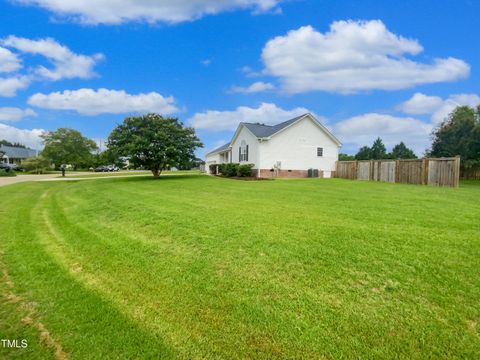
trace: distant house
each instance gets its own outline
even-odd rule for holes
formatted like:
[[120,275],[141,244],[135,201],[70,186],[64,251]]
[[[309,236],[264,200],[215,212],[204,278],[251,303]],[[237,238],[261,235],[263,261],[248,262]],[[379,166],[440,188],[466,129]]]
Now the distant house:
[[249,163],[254,165],[254,176],[261,177],[308,177],[308,169],[317,169],[319,177],[331,177],[338,159],[338,151],[341,146],[340,141],[323,125],[312,115],[312,114],[308,113],[276,125],[269,125],[254,123],[240,123],[231,141],[224,145],[206,154],[206,171],[210,172],[211,165],[233,162],[243,164]]
[[15,164],[19,165],[23,160],[30,157],[34,157],[38,155],[38,151],[29,148],[11,147],[13,146],[0,145],[0,161],[6,163]]

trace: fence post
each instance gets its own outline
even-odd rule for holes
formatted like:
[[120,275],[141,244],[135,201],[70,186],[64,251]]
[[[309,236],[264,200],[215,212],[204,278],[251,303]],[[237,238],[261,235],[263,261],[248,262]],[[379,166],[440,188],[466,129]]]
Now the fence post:
[[460,156],[456,156],[455,161],[455,162],[454,187],[458,187],[459,185],[460,170],[461,160]]
[[400,176],[399,171],[400,171],[399,167],[400,168],[399,164],[400,162],[399,160],[395,160],[395,183],[398,183],[399,181]]
[[358,160],[355,160],[355,166],[354,179],[357,180],[358,178]]
[[422,185],[427,185],[428,181],[428,174],[427,176],[428,170],[428,160],[424,158],[423,160],[422,158],[422,170],[421,168],[422,173],[422,177],[421,181]]

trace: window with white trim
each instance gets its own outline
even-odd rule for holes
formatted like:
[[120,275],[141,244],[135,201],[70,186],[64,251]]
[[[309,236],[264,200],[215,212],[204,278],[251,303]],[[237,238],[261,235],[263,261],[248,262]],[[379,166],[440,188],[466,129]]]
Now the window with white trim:
[[323,157],[323,148],[321,147],[317,147],[317,157]]
[[239,148],[239,162],[246,161],[248,161],[249,149],[249,145],[245,143],[247,142],[244,140],[242,140],[241,145]]

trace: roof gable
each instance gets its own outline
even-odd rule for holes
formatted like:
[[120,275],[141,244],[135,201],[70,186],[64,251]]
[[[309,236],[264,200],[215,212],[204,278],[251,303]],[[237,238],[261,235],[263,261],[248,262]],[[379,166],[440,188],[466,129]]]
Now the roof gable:
[[270,137],[279,133],[285,130],[291,126],[295,123],[304,119],[309,119],[318,127],[335,143],[340,147],[342,144],[333,134],[310,113],[308,113],[278,125],[284,125],[282,124],[289,123],[284,126],[283,126],[279,129],[273,134]]

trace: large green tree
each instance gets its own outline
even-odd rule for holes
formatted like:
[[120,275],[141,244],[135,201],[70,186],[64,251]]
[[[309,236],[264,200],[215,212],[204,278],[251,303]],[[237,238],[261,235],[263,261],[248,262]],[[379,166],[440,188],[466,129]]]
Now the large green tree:
[[196,158],[194,152],[196,148],[204,146],[196,135],[194,128],[184,127],[177,118],[165,118],[157,114],[148,114],[143,116],[129,117],[124,120],[122,124],[118,125],[111,133],[108,140],[108,149],[118,154],[129,158],[130,163],[137,167],[143,167],[152,171],[153,175],[157,178],[163,170],[173,166],[179,167],[183,164],[194,161]]
[[416,159],[417,157],[414,152],[414,151],[410,149],[405,145],[403,141],[393,147],[392,151],[388,156],[389,158],[394,159]]
[[62,164],[70,164],[75,168],[91,165],[93,151],[97,150],[97,144],[92,140],[85,137],[77,130],[66,128],[60,128],[55,131],[46,132],[41,135],[45,146],[42,152],[43,157],[50,160],[57,168]]
[[441,123],[439,127],[434,130],[432,146],[428,156],[437,157],[444,157],[461,156],[463,167],[480,166],[480,106],[475,109],[466,106],[462,106],[456,108],[449,116],[446,120]]

